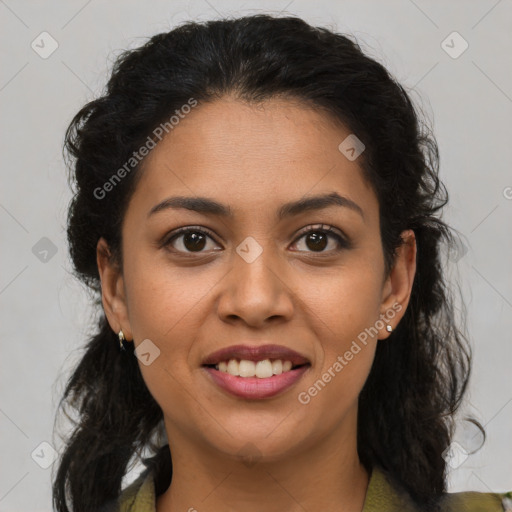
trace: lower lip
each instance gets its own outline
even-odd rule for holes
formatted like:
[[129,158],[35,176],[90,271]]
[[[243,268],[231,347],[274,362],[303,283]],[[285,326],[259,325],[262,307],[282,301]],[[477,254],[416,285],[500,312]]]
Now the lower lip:
[[287,390],[297,382],[308,369],[310,365],[305,365],[293,370],[288,371],[268,378],[248,377],[244,377],[234,376],[228,373],[217,370],[211,367],[204,367],[215,383],[220,387],[233,395],[246,399],[262,399],[272,397]]

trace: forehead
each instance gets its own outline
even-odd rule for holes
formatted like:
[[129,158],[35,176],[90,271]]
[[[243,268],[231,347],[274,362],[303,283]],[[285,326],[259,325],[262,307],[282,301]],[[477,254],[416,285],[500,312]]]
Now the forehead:
[[196,106],[189,114],[183,116],[179,121],[148,155],[143,164],[142,175],[133,198],[137,205],[149,209],[156,203],[171,195],[204,196],[215,197],[232,206],[235,211],[247,209],[252,211],[312,194],[338,192],[359,203],[373,202],[372,208],[376,206],[376,200],[372,190],[363,178],[362,170],[356,159],[351,161],[338,149],[339,145],[351,134],[349,130],[322,111],[296,101],[285,99],[273,99],[254,105],[229,97]]
[[333,118],[309,105],[290,99],[272,99],[256,104],[249,104],[230,97],[224,97],[216,101],[202,104],[183,117],[151,154],[150,159],[177,161],[181,157],[198,161],[208,161],[211,166],[221,159],[223,164],[232,161],[235,168],[240,159],[257,163],[266,161],[270,166],[275,160],[292,162],[300,158],[315,159],[334,143],[334,150],[338,147],[337,140],[351,133],[341,123],[335,124]]

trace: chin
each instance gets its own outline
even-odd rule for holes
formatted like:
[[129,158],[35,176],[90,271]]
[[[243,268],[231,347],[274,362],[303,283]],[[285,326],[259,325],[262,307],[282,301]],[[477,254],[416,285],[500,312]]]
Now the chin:
[[[281,425],[276,428],[279,422],[283,420],[283,415],[278,422],[268,423],[261,423],[256,429],[248,424],[235,429],[223,424],[227,431],[232,433],[232,437],[224,431],[225,435],[220,439],[208,439],[209,444],[215,449],[236,461],[249,462],[256,460],[272,462],[283,459],[296,451],[300,451],[303,441],[302,437],[307,435],[305,431],[299,429],[299,425]],[[298,431],[302,434],[300,439],[296,437]]]

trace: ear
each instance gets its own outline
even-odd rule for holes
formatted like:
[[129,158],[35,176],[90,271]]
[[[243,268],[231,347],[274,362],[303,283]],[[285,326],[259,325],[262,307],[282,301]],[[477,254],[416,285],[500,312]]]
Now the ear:
[[417,249],[414,231],[409,229],[402,232],[401,237],[403,241],[402,245],[398,248],[393,267],[383,286],[383,292],[381,306],[381,317],[384,321],[383,329],[379,329],[379,335],[378,339],[386,339],[390,334],[385,327],[389,324],[394,330],[405,313],[409,302],[416,269],[416,257]]
[[97,264],[101,282],[102,302],[106,317],[111,327],[116,334],[122,329],[127,341],[133,340],[130,324],[128,316],[123,275],[119,266],[112,256],[111,252],[105,239],[101,237],[98,242],[97,247]]

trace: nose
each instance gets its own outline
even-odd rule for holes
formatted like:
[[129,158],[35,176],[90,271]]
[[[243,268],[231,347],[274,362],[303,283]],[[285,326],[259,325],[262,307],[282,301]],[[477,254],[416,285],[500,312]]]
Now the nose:
[[294,308],[294,298],[289,279],[271,249],[267,247],[254,261],[248,262],[237,253],[233,254],[233,266],[231,270],[223,281],[223,286],[218,303],[218,315],[223,321],[232,323],[237,321],[241,321],[252,327],[262,327],[270,322],[287,321],[293,316]]

